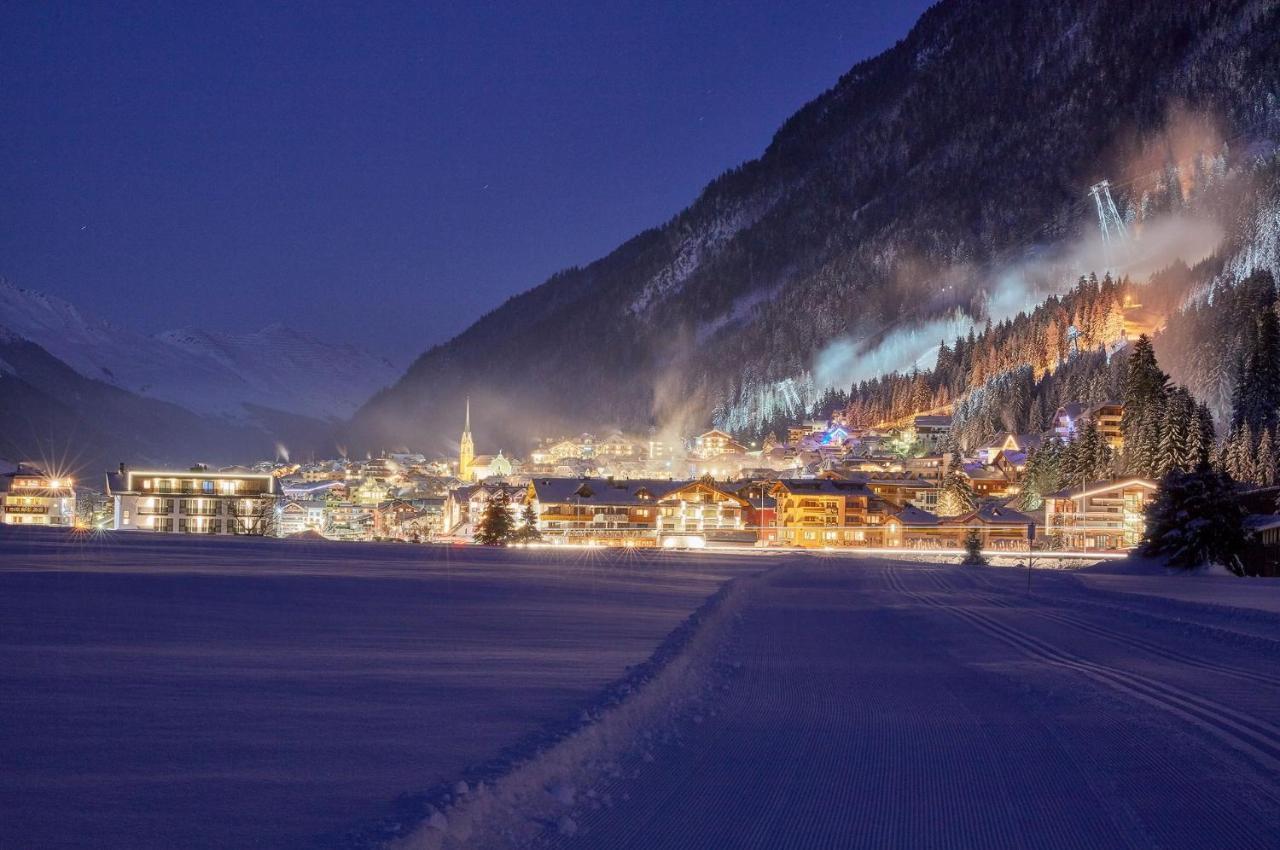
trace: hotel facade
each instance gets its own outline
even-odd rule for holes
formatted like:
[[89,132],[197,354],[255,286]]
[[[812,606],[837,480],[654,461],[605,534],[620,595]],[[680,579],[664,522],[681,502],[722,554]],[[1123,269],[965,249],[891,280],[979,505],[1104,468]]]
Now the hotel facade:
[[262,536],[274,534],[276,497],[276,480],[270,473],[148,470],[134,471],[123,467],[107,476],[107,492],[113,501],[113,526],[114,530],[165,533]]

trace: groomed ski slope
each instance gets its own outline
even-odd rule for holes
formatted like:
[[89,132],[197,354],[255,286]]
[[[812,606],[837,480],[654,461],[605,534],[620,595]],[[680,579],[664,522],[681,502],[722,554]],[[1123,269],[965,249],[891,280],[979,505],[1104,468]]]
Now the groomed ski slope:
[[[727,651],[732,661],[720,696],[689,715],[665,747],[636,747],[593,784],[576,786],[533,843],[560,848],[1079,848],[1083,847],[1272,848],[1280,846],[1280,616],[1265,612],[1142,595],[1135,579],[1120,593],[1094,590],[1080,575],[1037,573],[1028,597],[1024,572],[827,557],[784,567],[754,580]],[[1278,594],[1280,585],[1252,582],[1257,594]],[[1150,584],[1198,579],[1153,577]]]

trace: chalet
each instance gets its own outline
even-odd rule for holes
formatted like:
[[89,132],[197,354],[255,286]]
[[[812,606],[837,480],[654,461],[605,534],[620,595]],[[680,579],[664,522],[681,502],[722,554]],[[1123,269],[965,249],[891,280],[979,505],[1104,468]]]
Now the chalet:
[[892,510],[884,521],[885,529],[884,543],[887,547],[918,549],[941,549],[946,545],[946,541],[939,531],[941,519],[930,512],[911,505],[903,505]]
[[936,485],[942,481],[946,471],[946,462],[943,456],[934,454],[917,457],[909,457],[902,460],[901,465],[904,470]]
[[952,423],[952,417],[947,415],[919,415],[913,418],[912,425],[917,441],[933,450],[937,450],[946,440],[950,434]]
[[710,480],[703,479],[676,485],[658,500],[657,529],[659,541],[665,536],[696,534],[709,541],[755,542],[755,534],[748,524],[751,508],[750,502],[737,493],[720,487]]
[[19,464],[15,470],[0,476],[0,522],[11,525],[31,525],[68,527],[75,524],[76,498],[73,479],[46,475],[40,468],[26,464]]
[[613,480],[609,479],[533,478],[527,486],[525,498],[533,505],[540,531],[549,542],[600,545],[655,546],[658,542],[659,501],[679,486],[678,482],[643,479]]
[[893,506],[898,507],[909,505],[928,511],[936,508],[939,491],[938,483],[924,479],[914,473],[902,471],[861,473],[861,477],[876,496]]
[[628,438],[620,432],[614,431],[595,445],[595,457],[605,460],[614,461],[637,461],[645,459],[647,451],[645,447]]
[[977,456],[984,464],[989,464],[995,456],[1001,452],[1021,452],[1026,453],[1040,446],[1043,438],[1037,434],[1014,434],[1010,432],[1005,432],[998,435],[989,444],[978,449]]
[[309,531],[324,532],[326,525],[326,503],[321,500],[299,500],[289,499],[281,502],[276,509],[276,534],[282,538]]
[[971,530],[977,529],[984,549],[1025,551],[1029,544],[1030,526],[1034,525],[1033,517],[996,503],[986,502],[974,511],[959,516],[940,518],[938,526],[939,535],[950,547],[960,548]]
[[113,529],[120,530],[202,534],[266,535],[271,533],[275,518],[276,478],[268,473],[236,472],[210,472],[202,467],[184,471],[149,470],[145,471],[128,470],[122,463],[119,471],[107,475],[106,492],[113,500]]
[[[966,463],[961,466],[961,472],[968,480],[975,495],[981,499],[992,498],[1004,498],[1020,491],[1017,472],[1011,466],[988,465],[981,463]],[[995,459],[1000,458],[1004,452],[996,452]]]
[[729,434],[716,428],[698,436],[695,440],[694,451],[700,457],[706,459],[714,458],[727,454],[745,454],[747,448],[737,441]]
[[1066,548],[1079,549],[1127,550],[1136,546],[1145,532],[1145,509],[1158,490],[1157,483],[1145,478],[1130,478],[1114,481],[1099,481],[1058,491],[1045,497],[1045,533],[1059,537]]
[[753,480],[738,482],[733,486],[734,492],[748,503],[746,518],[747,527],[755,532],[758,541],[768,544],[777,543],[779,538],[776,507],[778,500],[770,493],[772,476],[762,475]]
[[459,487],[449,491],[442,504],[440,525],[443,533],[468,539],[474,536],[475,529],[491,499],[501,492],[508,498],[508,507],[514,522],[519,523],[526,496],[526,487],[496,482],[482,482],[478,484]]
[[884,544],[884,521],[890,511],[863,481],[838,480],[834,478],[785,479],[775,482],[771,491],[778,503],[778,520],[783,544],[810,548],[825,547],[878,546]]
[[381,503],[372,510],[373,537],[378,538],[400,538],[400,529],[402,524],[406,519],[419,513],[419,509],[409,501],[402,499],[393,499]]
[[1053,426],[1054,435],[1065,442],[1069,442],[1075,438],[1082,429],[1093,423],[1101,435],[1111,448],[1118,451],[1123,448],[1124,441],[1121,426],[1125,407],[1121,402],[1110,401],[1087,408],[1083,403],[1073,403],[1061,406],[1054,415]]

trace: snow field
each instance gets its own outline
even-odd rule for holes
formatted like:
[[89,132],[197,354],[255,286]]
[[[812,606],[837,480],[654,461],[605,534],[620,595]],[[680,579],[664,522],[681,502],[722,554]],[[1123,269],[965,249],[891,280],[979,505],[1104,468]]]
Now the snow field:
[[1280,841],[1280,783],[1275,706],[1280,702],[1280,622],[1271,617],[1269,638],[1256,614],[1213,605],[1189,606],[1155,596],[1099,596],[1073,574],[1037,574],[1027,597],[1024,572],[829,560],[799,564],[761,576],[743,611],[733,658],[741,665],[720,698],[676,741],[592,789],[611,806],[577,805],[572,834],[545,829],[535,845],[572,848],[1115,847],[1275,847]]
[[422,800],[471,793],[470,767],[504,763],[530,739],[546,743],[545,729],[563,727],[633,665],[644,665],[664,639],[728,579],[760,571],[768,562],[720,556],[693,559],[660,553],[527,551],[110,535],[0,531],[0,848],[269,848],[367,847],[402,833],[422,816]]
[[596,706],[585,711],[578,726],[468,794],[452,797],[445,806],[431,810],[425,823],[410,835],[389,845],[396,850],[451,850],[455,848],[506,847],[528,843],[545,831],[570,837],[578,831],[575,816],[580,809],[612,805],[611,797],[597,793],[597,786],[622,776],[621,762],[637,758],[652,761],[652,747],[677,735],[681,721],[701,722],[703,709],[719,682],[723,653],[754,578],[736,578],[711,598],[662,644],[648,663],[606,691]]

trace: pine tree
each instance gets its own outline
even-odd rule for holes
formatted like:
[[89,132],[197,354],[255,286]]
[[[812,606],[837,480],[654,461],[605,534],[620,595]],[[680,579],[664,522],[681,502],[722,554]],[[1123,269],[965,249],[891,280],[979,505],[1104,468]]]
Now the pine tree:
[[1258,484],[1265,487],[1270,487],[1276,485],[1277,473],[1276,464],[1277,460],[1274,443],[1273,432],[1269,429],[1263,431],[1256,454],[1255,479]]
[[1245,539],[1244,519],[1245,512],[1239,501],[1230,477],[1202,466],[1191,472],[1174,471],[1162,479],[1159,492],[1147,510],[1146,533],[1143,544],[1144,555],[1167,557],[1172,566],[1191,568],[1209,564],[1221,564],[1240,575],[1243,571],[1240,556]]
[[1242,363],[1237,367],[1235,387],[1233,395],[1232,424],[1236,430],[1246,424],[1250,425],[1255,434],[1275,427],[1280,409],[1280,326],[1274,308],[1274,295],[1270,287],[1260,289],[1265,300],[1252,333],[1247,341]]
[[489,546],[502,546],[511,540],[514,532],[512,519],[509,509],[509,498],[504,489],[498,489],[489,499],[474,538],[477,543]]
[[976,528],[969,528],[963,543],[966,554],[961,563],[964,565],[983,566],[988,563],[982,552],[982,542],[980,534]]
[[1236,433],[1231,437],[1231,446],[1228,453],[1228,471],[1232,478],[1238,481],[1251,482],[1255,480],[1255,458],[1256,446],[1250,424],[1246,421]]
[[522,514],[520,528],[516,529],[512,539],[518,542],[525,543],[537,542],[542,540],[542,535],[537,526],[537,518],[532,501],[527,501]]
[[1190,419],[1194,414],[1194,406],[1187,391],[1179,387],[1171,392],[1166,403],[1161,427],[1160,442],[1156,457],[1155,474],[1161,478],[1173,469],[1187,469],[1184,465],[1187,452],[1188,435],[1191,424]]
[[961,470],[959,454],[953,452],[950,464],[941,484],[937,508],[938,516],[959,516],[977,508],[977,500],[967,478]]
[[[1168,378],[1158,367],[1152,345],[1145,333],[1136,341],[1128,358],[1124,390],[1124,411],[1122,419],[1122,428],[1126,447],[1144,447],[1144,441],[1149,442],[1152,434],[1141,435],[1142,430],[1150,427],[1152,413],[1158,417],[1163,411],[1163,404],[1167,391]],[[1150,455],[1138,461],[1139,474],[1149,474],[1156,446],[1150,446]]]
[[1216,441],[1216,431],[1212,414],[1206,402],[1201,402],[1197,409],[1198,431],[1198,454],[1188,458],[1190,469],[1210,464]]

